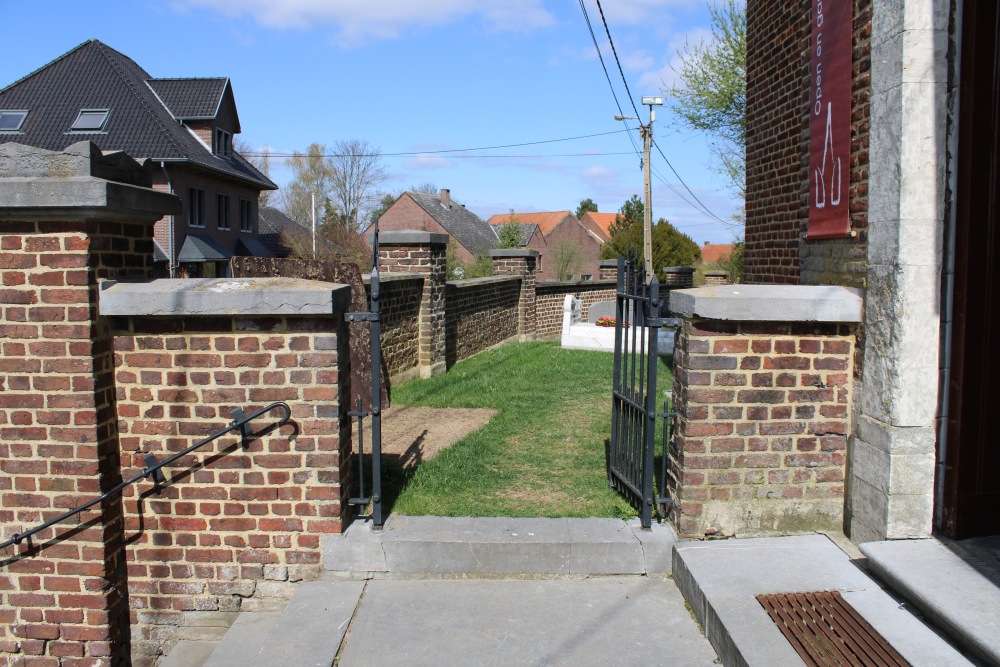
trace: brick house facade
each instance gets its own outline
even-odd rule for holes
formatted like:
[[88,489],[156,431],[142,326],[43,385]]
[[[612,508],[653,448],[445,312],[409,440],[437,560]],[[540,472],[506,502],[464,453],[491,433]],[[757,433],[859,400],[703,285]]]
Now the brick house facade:
[[806,238],[810,205],[810,109],[812,105],[813,3],[805,0],[783,3],[749,0],[747,7],[747,160],[745,277],[748,283],[861,287],[866,306],[853,364],[855,387],[851,404],[844,526],[854,542],[927,536],[936,531],[954,537],[1000,533],[1000,452],[986,425],[991,410],[981,397],[995,395],[998,387],[996,339],[1000,334],[1000,255],[997,210],[997,84],[993,74],[999,65],[996,4],[979,0],[853,0],[851,5],[850,144],[848,176],[849,232],[841,238],[816,240]]
[[148,159],[155,189],[177,195],[182,203],[182,213],[157,221],[154,231],[157,275],[215,276],[223,274],[230,255],[270,255],[258,239],[259,192],[278,188],[233,148],[234,137],[242,131],[232,86],[228,78],[155,79],[128,57],[97,40],[89,40],[21,79],[0,90],[0,110],[19,110],[26,112],[16,130],[0,131],[0,142],[8,141],[56,151],[83,140],[95,142],[104,152],[123,151],[136,159]]
[[[539,280],[591,280],[599,277],[599,256],[604,240],[599,233],[588,228],[569,211],[516,213],[512,215],[522,225],[536,225],[543,239],[538,239],[534,233],[524,246],[538,251],[540,264],[538,274]],[[498,214],[491,217],[487,222],[494,227],[508,223],[512,214]],[[562,275],[556,275],[561,270]]]
[[456,241],[455,250],[457,258],[465,264],[479,257],[486,257],[491,249],[495,248],[498,240],[492,227],[461,204],[452,200],[448,189],[442,189],[439,196],[413,192],[407,192],[401,195],[379,219],[379,231],[418,231],[445,234]]

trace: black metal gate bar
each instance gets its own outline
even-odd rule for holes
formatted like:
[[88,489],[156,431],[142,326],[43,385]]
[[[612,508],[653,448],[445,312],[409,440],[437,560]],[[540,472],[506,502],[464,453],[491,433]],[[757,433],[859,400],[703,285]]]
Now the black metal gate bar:
[[654,501],[653,480],[655,434],[658,330],[661,324],[660,313],[659,286],[654,276],[647,285],[644,273],[631,262],[619,257],[616,297],[615,349],[613,387],[612,431],[609,446],[609,480],[612,486],[639,510],[643,528],[650,528]]
[[[359,497],[349,499],[350,504],[364,507],[370,503],[372,508],[371,517],[374,528],[381,528],[384,522],[382,503],[381,481],[381,353],[380,330],[381,311],[380,296],[378,225],[376,220],[373,230],[373,253],[370,286],[370,308],[368,312],[347,313],[344,318],[349,322],[366,321],[370,323],[372,369],[370,411],[362,412],[362,400],[359,395],[357,411],[349,412],[349,416],[358,417],[359,439],[359,480],[360,490]],[[362,419],[370,414],[371,418],[372,474],[372,494],[369,498],[365,496],[363,456]]]

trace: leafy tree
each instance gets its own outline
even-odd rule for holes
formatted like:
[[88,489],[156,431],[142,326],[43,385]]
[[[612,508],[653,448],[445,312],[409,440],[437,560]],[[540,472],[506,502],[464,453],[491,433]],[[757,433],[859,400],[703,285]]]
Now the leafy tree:
[[458,245],[455,239],[451,238],[446,247],[446,272],[447,280],[459,280],[493,276],[492,258],[479,256],[466,263],[458,256]]
[[[689,236],[681,232],[666,220],[661,218],[652,227],[652,239],[653,266],[660,281],[666,279],[662,269],[669,266],[692,266],[701,260],[700,248]],[[612,259],[621,256],[641,257],[644,239],[643,218],[644,206],[638,196],[633,195],[622,207],[610,229],[611,233],[611,240],[603,246],[600,255],[601,259]]]
[[581,201],[576,210],[575,214],[578,219],[582,219],[587,212],[598,212],[598,206],[590,197]]
[[520,247],[522,234],[519,220],[515,214],[514,209],[510,209],[507,220],[496,229],[499,240],[499,247],[504,249]]
[[733,190],[741,196],[745,197],[746,81],[746,17],[745,2],[738,0],[718,0],[709,9],[712,25],[712,37],[695,44],[687,43],[678,53],[679,65],[675,69],[679,82],[663,93],[671,96],[673,109],[685,125],[694,130],[705,132],[714,137],[713,149],[719,162],[718,171],[728,179]]

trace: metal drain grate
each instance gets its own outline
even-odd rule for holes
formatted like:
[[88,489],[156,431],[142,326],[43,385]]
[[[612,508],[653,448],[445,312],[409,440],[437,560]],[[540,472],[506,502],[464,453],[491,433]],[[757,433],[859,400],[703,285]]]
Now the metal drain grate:
[[844,667],[848,666],[869,667],[909,667],[909,663],[844,600],[838,591],[757,595],[757,599],[806,664],[812,667]]

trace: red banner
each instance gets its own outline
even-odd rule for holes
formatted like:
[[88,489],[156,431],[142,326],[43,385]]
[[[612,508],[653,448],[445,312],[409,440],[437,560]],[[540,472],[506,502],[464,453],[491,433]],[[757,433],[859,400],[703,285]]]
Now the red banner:
[[845,237],[850,230],[849,192],[851,139],[850,132],[852,97],[851,90],[852,68],[852,30],[853,0],[813,0],[812,47],[811,57],[810,158],[810,181],[808,238],[815,239]]

